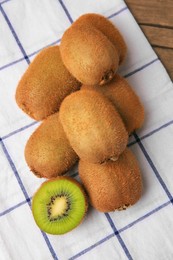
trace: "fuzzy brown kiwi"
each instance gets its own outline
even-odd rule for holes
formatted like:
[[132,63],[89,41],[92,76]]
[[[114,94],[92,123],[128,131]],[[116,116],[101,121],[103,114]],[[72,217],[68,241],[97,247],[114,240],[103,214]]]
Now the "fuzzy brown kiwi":
[[139,98],[125,79],[120,76],[116,74],[113,80],[105,85],[101,87],[97,85],[98,86],[90,86],[84,85],[80,88],[86,91],[86,89],[90,90],[94,90],[99,92],[105,95],[115,106],[117,110],[122,118],[126,128],[129,134],[130,134],[135,130],[139,128],[143,125],[144,119],[144,108]]
[[40,228],[42,230],[47,233],[55,235],[59,235],[64,234],[70,231],[78,226],[83,220],[87,211],[88,206],[88,202],[86,194],[83,188],[76,180],[69,177],[57,177],[57,178],[44,182],[34,195],[32,201],[32,212],[36,223]]
[[81,90],[71,94],[65,98],[61,105],[59,115],[63,128],[70,143],[72,147],[81,159],[91,162],[96,163],[100,163],[111,158],[117,159],[119,155],[123,152],[127,145],[128,135],[124,125],[120,116],[110,101],[102,94],[95,91],[85,90]]
[[125,58],[127,53],[127,47],[122,35],[121,34],[120,32],[112,22],[103,16],[99,14],[92,13],[88,13],[81,16],[73,23],[73,26],[82,25],[87,25],[92,26],[96,28],[102,32],[114,45],[118,51],[119,57],[119,64],[121,65]]
[[72,26],[68,29],[67,29],[62,38],[60,46],[60,50],[63,62],[72,75],[77,79],[84,84],[92,85],[99,84],[101,85],[112,79],[115,72],[118,68],[119,62],[119,56],[116,48],[112,42],[100,31],[96,28],[92,26],[87,25],[79,26]]
[[93,207],[102,212],[109,212],[111,211],[125,209],[131,205],[135,204],[141,196],[142,192],[142,181],[139,167],[136,159],[132,152],[127,148],[120,156],[116,162],[110,161],[106,162],[102,164],[94,164],[81,160],[79,162],[79,174],[83,184],[89,196],[90,201]]
[[30,65],[22,77],[18,84],[15,97],[18,105],[21,109],[31,117],[37,120],[41,120],[54,113],[58,111],[61,103],[64,98],[69,94],[79,89],[81,84],[69,73],[62,62],[59,50],[59,46],[52,46],[54,47],[49,47],[41,51]]
[[33,173],[39,177],[51,178],[66,173],[76,162],[78,158],[74,151],[71,147],[67,139],[63,129],[59,120],[59,116],[57,112],[46,119],[41,124],[30,137],[26,145],[25,150],[25,158],[28,165]]

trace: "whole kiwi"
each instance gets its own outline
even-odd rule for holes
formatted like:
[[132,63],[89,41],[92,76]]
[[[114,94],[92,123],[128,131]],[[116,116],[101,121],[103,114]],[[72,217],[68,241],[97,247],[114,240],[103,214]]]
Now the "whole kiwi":
[[113,80],[110,82],[101,87],[97,85],[98,86],[91,86],[83,85],[81,89],[86,90],[90,90],[97,91],[105,95],[112,103],[116,108],[122,118],[126,128],[129,134],[130,134],[135,130],[141,127],[144,121],[144,109],[139,98],[125,79],[120,76],[116,74]]
[[90,201],[93,207],[102,212],[109,212],[111,211],[125,209],[131,205],[135,204],[141,196],[142,192],[142,181],[139,168],[138,163],[135,157],[132,152],[127,148],[120,156],[117,161],[109,161],[102,164],[95,164],[91,163],[81,160],[79,162],[79,173],[80,177],[89,196]]
[[71,147],[67,139],[63,129],[59,121],[59,117],[58,113],[54,113],[56,114],[50,116],[41,123],[41,124],[30,137],[26,144],[25,151],[25,158],[28,165],[33,173],[39,177],[51,178],[66,173],[74,165],[78,158],[74,151]]
[[71,74],[78,80],[84,84],[91,85],[99,84],[100,85],[104,84],[112,79],[115,72],[118,68],[119,62],[119,57],[118,52],[114,44],[99,30],[95,27],[91,25],[79,25],[79,23],[76,27],[74,23],[70,28],[66,30],[62,38],[60,45],[60,50],[63,62]]
[[18,105],[23,111],[36,120],[41,120],[54,113],[58,111],[61,103],[64,98],[69,94],[79,89],[81,84],[70,74],[63,64],[60,55],[59,46],[52,46],[54,47],[49,47],[41,51],[30,65],[22,77],[18,84],[15,97]]
[[126,147],[128,139],[128,135],[124,125],[120,116],[116,109],[110,101],[102,94],[95,91],[85,90],[81,90],[71,94],[65,98],[61,105],[59,113],[59,117],[67,137],[71,145],[74,150],[82,160],[84,160],[95,163],[100,163],[106,160],[111,159],[115,160],[123,152]]
[[127,52],[127,47],[122,35],[121,34],[120,32],[112,22],[103,16],[99,14],[92,13],[88,13],[81,16],[74,22],[73,26],[82,25],[87,25],[92,26],[101,31],[114,45],[118,51],[119,57],[119,64],[122,64],[126,56]]

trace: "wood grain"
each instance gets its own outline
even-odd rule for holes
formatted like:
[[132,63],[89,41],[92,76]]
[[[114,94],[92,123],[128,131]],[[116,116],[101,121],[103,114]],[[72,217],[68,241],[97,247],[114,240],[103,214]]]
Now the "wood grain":
[[132,10],[135,17],[139,23],[146,24],[151,24],[158,25],[158,24],[164,27],[169,27],[173,28],[173,1],[171,0],[126,0],[127,3],[130,9]]
[[173,31],[172,29],[162,28],[155,27],[143,25],[141,27],[143,31],[152,45],[154,46],[168,48],[172,48],[173,50]]
[[173,0],[125,0],[129,8],[146,36],[157,54],[167,70],[172,80],[173,80]]

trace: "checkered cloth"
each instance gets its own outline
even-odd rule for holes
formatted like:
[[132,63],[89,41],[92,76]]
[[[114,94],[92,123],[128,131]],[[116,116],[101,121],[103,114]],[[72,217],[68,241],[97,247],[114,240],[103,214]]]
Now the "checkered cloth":
[[[123,0],[90,0],[86,1],[74,0],[8,0],[0,2],[0,127],[0,206],[0,260],[18,260],[23,259],[27,260],[72,259],[110,259],[123,259],[148,260],[173,259],[173,196],[173,85],[162,64],[147,41]],[[43,181],[34,176],[29,170],[24,159],[24,148],[27,140],[33,131],[37,128],[38,124],[26,115],[17,107],[14,97],[17,84],[20,78],[37,53],[46,46],[58,44],[65,29],[82,14],[92,12],[102,14],[111,20],[121,31],[128,46],[128,55],[126,61],[120,70],[120,74],[126,78],[140,97],[145,107],[146,117],[144,127],[130,138],[129,144],[139,161],[142,173],[144,188],[142,197],[138,203],[125,211],[106,214],[97,212],[94,208],[90,208],[85,220],[78,228],[67,234],[60,236],[47,235],[39,230],[34,221],[31,210],[31,199],[33,194]],[[77,167],[70,174],[77,177]]]

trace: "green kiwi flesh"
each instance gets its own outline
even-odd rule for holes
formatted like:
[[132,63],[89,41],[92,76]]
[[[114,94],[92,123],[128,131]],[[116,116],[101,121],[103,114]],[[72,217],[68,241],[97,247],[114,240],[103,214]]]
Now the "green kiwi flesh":
[[60,177],[44,182],[34,195],[32,202],[32,210],[35,221],[41,230],[47,233],[51,234],[58,235],[66,233],[70,231],[79,225],[83,219],[86,213],[87,207],[87,202],[85,193],[82,188],[80,184],[75,180],[69,177]]

